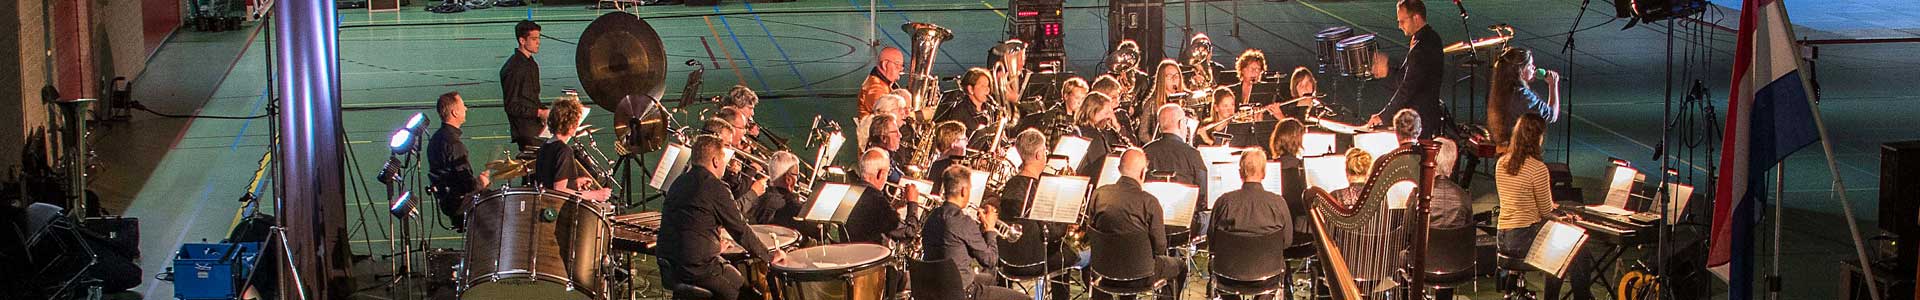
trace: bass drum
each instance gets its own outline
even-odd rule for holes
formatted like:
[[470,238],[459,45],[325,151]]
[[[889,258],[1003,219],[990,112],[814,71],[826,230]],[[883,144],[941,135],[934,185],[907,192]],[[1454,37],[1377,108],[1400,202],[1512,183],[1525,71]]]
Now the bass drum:
[[584,201],[570,195],[533,189],[507,189],[478,199],[468,212],[466,254],[460,278],[460,299],[600,299],[606,294],[607,286],[602,270],[612,233],[605,212],[611,209],[603,203]]
[[784,262],[772,265],[787,300],[823,300],[830,299],[853,300],[880,300],[886,298],[887,270],[885,266],[890,265],[892,253],[887,247],[874,244],[838,244],[805,248],[788,253]]

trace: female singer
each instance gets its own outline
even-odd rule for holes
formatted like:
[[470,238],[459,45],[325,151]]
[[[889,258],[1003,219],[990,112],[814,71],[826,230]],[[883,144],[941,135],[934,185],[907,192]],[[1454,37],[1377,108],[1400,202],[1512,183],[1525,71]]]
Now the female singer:
[[[1507,145],[1507,139],[1511,134],[1508,129],[1520,115],[1531,113],[1540,115],[1546,123],[1556,122],[1560,112],[1560,76],[1557,72],[1536,68],[1529,50],[1518,48],[1509,48],[1499,56],[1493,67],[1491,88],[1487,101],[1487,127],[1494,137],[1494,141],[1503,146]],[[1547,94],[1544,100],[1530,87],[1530,83],[1538,79],[1545,79],[1547,86]]]

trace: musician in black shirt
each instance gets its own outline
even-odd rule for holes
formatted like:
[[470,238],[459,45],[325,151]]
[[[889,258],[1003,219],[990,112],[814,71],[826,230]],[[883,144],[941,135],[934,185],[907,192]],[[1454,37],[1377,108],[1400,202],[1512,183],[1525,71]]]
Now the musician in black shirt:
[[966,159],[967,142],[966,133],[967,131],[961,123],[954,121],[946,121],[935,126],[935,136],[932,145],[940,157],[931,163],[927,178],[932,184],[933,191],[943,191],[947,173],[942,171]]
[[460,127],[464,124],[467,107],[458,92],[449,92],[440,96],[437,102],[437,113],[444,122],[432,135],[426,150],[429,169],[429,176],[440,211],[451,220],[456,231],[464,228],[464,213],[467,196],[485,188],[489,183],[488,172],[484,171],[478,176],[474,176],[469,160],[469,152],[461,139],[462,131]]
[[956,166],[945,170],[947,180],[944,184],[943,203],[929,212],[928,218],[922,232],[923,240],[923,260],[931,261],[946,260],[957,265],[968,299],[993,299],[1014,300],[1028,298],[1018,292],[1002,287],[990,286],[998,278],[991,270],[997,267],[999,259],[996,240],[1000,238],[1000,233],[992,226],[999,220],[995,207],[989,204],[980,204],[976,215],[963,209],[969,205],[970,180],[963,179],[969,171],[965,166]]
[[[1023,217],[1038,188],[1039,180],[1047,168],[1048,142],[1045,135],[1036,130],[1028,129],[1016,136],[1014,147],[1021,159],[1017,173],[1005,180],[999,196],[1000,219],[1022,228],[1023,235],[1019,240],[1006,241],[1001,247],[1002,260],[1008,263],[1006,274],[1038,276],[1079,264],[1079,257],[1062,242],[1069,229],[1065,224],[1027,219]],[[1070,297],[1070,288],[1062,278],[1057,277],[1049,291],[1056,300]]]
[[966,99],[957,102],[936,116],[935,121],[939,122],[952,121],[958,121],[965,125],[969,131],[978,130],[991,121],[986,108],[993,92],[991,73],[985,69],[971,68],[962,78],[961,83]]
[[549,109],[540,101],[540,72],[538,63],[531,57],[540,51],[541,27],[530,20],[521,21],[515,26],[516,40],[518,45],[500,71],[500,80],[505,111],[508,117],[512,141],[524,150],[541,144],[539,137],[544,126],[542,119],[546,118]]
[[1397,27],[1412,40],[1409,52],[1402,64],[1397,89],[1388,104],[1370,118],[1368,126],[1379,125],[1401,109],[1412,109],[1427,117],[1422,124],[1427,129],[1422,138],[1430,138],[1442,129],[1447,120],[1440,98],[1440,92],[1446,67],[1441,38],[1427,23],[1427,12],[1422,0],[1401,0],[1397,5]]
[[577,134],[576,130],[584,117],[584,108],[577,98],[569,96],[553,102],[554,109],[547,118],[547,127],[552,128],[554,138],[539,148],[530,178],[537,186],[574,194],[590,200],[605,201],[611,196],[611,189],[599,186],[596,180],[598,173],[586,152],[571,146],[568,141]]
[[1088,139],[1090,143],[1084,155],[1080,165],[1075,167],[1075,174],[1082,176],[1095,177],[1100,176],[1107,156],[1116,147],[1132,147],[1122,135],[1115,117],[1116,102],[1106,94],[1098,92],[1093,92],[1088,94],[1077,116],[1076,125],[1077,132],[1079,137]]
[[[736,299],[747,285],[743,276],[719,255],[723,244],[719,231],[724,230],[733,237],[754,237],[755,233],[741,215],[727,186],[716,176],[728,162],[718,138],[710,135],[695,137],[693,144],[692,168],[672,182],[661,211],[660,239],[656,249],[662,281],[667,285],[686,284],[698,286],[713,292],[715,299]],[[759,238],[735,238],[752,257],[764,259],[776,264],[784,260],[784,254],[776,250],[770,250]]]
[[[1221,195],[1214,205],[1213,222],[1213,233],[1229,233],[1256,236],[1288,231],[1292,226],[1292,212],[1288,204],[1280,195],[1265,190],[1261,183],[1267,176],[1265,152],[1258,149],[1252,149],[1242,152],[1240,163],[1240,174],[1243,185],[1241,189]],[[1291,234],[1286,234],[1279,245],[1290,245]],[[1251,251],[1257,249],[1216,249],[1216,251]]]
[[[1186,128],[1184,124],[1188,117],[1183,109],[1176,104],[1168,104],[1159,107],[1156,119],[1159,134],[1157,139],[1145,145],[1143,149],[1149,162],[1148,169],[1152,172],[1171,172],[1173,176],[1172,181],[1199,187],[1199,195],[1208,195],[1207,166],[1200,154],[1186,139]],[[1187,228],[1192,230],[1180,237],[1191,240],[1193,235],[1206,232],[1206,222],[1211,221],[1200,216],[1204,215],[1205,203],[1201,201],[1195,201],[1193,224]],[[1184,243],[1188,241],[1178,241]]]
[[[846,234],[846,242],[887,245],[892,242],[902,242],[910,240],[920,231],[916,209],[908,206],[918,202],[917,191],[903,192],[906,201],[898,201],[887,192],[886,173],[891,164],[885,151],[874,148],[870,148],[860,156],[858,173],[850,175],[859,179],[855,184],[865,189],[852,209],[844,227]],[[912,190],[911,185],[904,189]]]
[[[1179,295],[1178,288],[1183,286],[1186,275],[1186,265],[1180,259],[1169,256],[1169,247],[1164,220],[1164,211],[1156,198],[1142,189],[1141,180],[1147,172],[1148,161],[1146,153],[1138,149],[1130,149],[1123,153],[1119,169],[1122,177],[1116,183],[1096,188],[1089,201],[1088,218],[1091,231],[1106,234],[1146,234],[1155,260],[1155,278],[1172,281],[1158,294],[1169,297]],[[1095,299],[1101,299],[1107,296],[1095,292]]]

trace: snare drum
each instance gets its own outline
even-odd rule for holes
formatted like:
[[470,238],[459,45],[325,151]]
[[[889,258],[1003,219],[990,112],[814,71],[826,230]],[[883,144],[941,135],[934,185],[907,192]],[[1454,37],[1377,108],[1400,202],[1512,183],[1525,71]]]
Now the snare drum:
[[1341,59],[1337,58],[1336,46],[1340,41],[1353,36],[1351,27],[1343,26],[1328,28],[1318,32],[1315,36],[1315,40],[1317,47],[1318,73],[1324,74],[1328,72],[1330,66],[1336,74],[1343,74],[1347,71],[1341,67]]
[[606,295],[607,284],[601,274],[611,234],[605,214],[609,208],[604,203],[583,201],[574,196],[535,189],[506,189],[476,200],[468,213],[466,254],[460,281],[461,299],[599,299]]
[[834,299],[857,300],[876,300],[885,299],[887,280],[887,266],[892,260],[892,252],[887,247],[874,244],[835,244],[800,249],[788,253],[785,262],[771,266],[780,282],[782,293],[790,300],[815,300]]
[[1377,47],[1374,34],[1364,34],[1350,37],[1340,41],[1335,47],[1340,57],[1343,67],[1341,75],[1360,78],[1373,78],[1373,53]]

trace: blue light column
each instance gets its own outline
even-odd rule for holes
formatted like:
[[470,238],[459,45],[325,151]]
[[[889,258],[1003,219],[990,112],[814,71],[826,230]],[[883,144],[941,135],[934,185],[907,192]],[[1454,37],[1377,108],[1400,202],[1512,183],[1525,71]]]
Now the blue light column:
[[274,63],[274,88],[281,101],[278,111],[280,145],[276,154],[281,175],[275,194],[279,196],[278,214],[285,231],[289,258],[284,258],[280,274],[282,299],[342,299],[349,295],[351,281],[345,278],[351,263],[347,243],[342,171],[341,109],[339,97],[339,74],[337,40],[338,29],[335,0],[278,1],[272,11],[272,47]]

